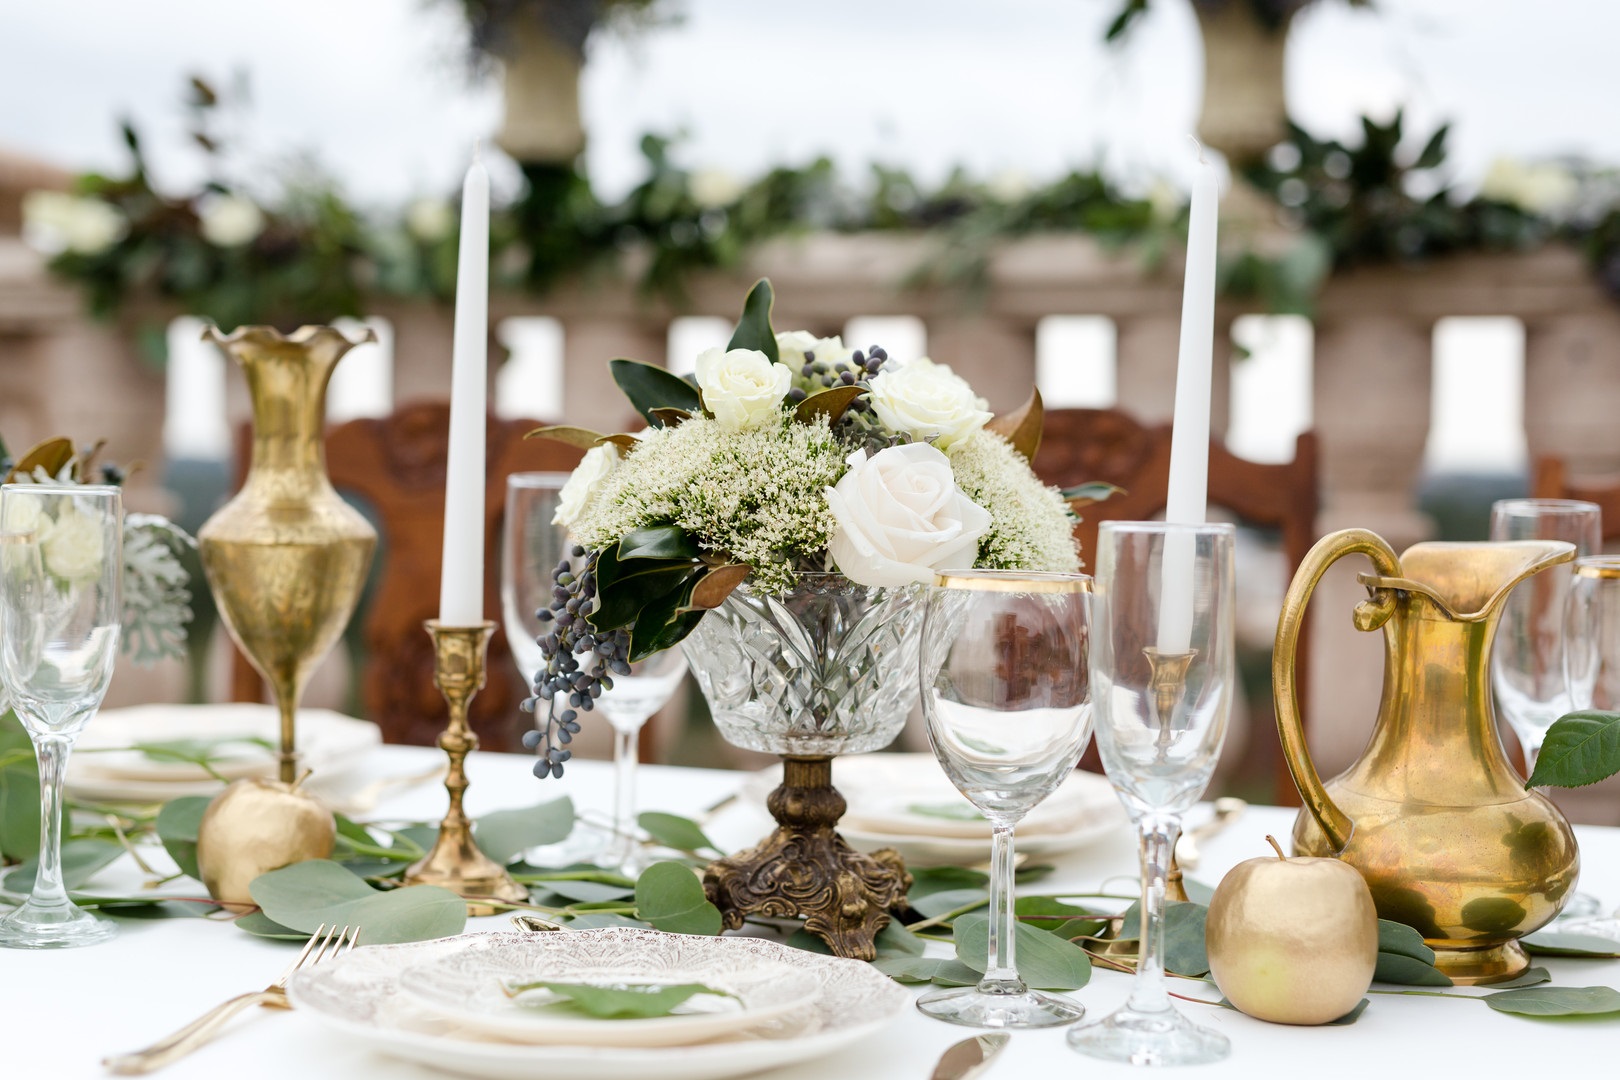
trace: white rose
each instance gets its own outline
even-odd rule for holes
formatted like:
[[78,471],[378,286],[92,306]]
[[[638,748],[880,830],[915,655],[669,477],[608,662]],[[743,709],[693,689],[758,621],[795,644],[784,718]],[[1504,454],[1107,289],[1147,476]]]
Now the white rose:
[[621,460],[617,446],[608,443],[591,448],[586,452],[581,461],[559,492],[558,503],[552,523],[571,529],[597,492],[603,480],[616,470]]
[[70,582],[81,582],[93,580],[102,572],[105,544],[102,524],[96,519],[66,506],[44,536],[41,547],[46,568],[56,576]]
[[66,250],[77,254],[92,255],[105,250],[124,236],[128,230],[128,221],[120,210],[101,199],[51,191],[31,191],[24,196],[22,207],[25,233],[30,244],[51,255]]
[[4,501],[4,518],[0,526],[5,532],[15,534],[31,534],[39,528],[43,516],[39,499],[19,493]]
[[451,206],[442,199],[421,198],[411,202],[405,213],[406,229],[417,239],[427,243],[437,242],[449,236],[455,225],[455,217]]
[[1551,163],[1528,165],[1513,158],[1497,158],[1490,166],[1480,188],[1480,195],[1485,198],[1515,206],[1530,214],[1553,214],[1567,207],[1578,195],[1578,183],[1572,175],[1561,167]]
[[234,247],[248,244],[261,233],[265,225],[264,214],[252,200],[240,196],[225,195],[207,201],[200,214],[202,236],[210,243],[220,247]]
[[983,398],[977,397],[971,386],[948,367],[921,357],[900,366],[886,365],[870,382],[870,401],[880,422],[891,431],[908,434],[914,439],[931,441],[942,450],[981,429],[992,417]]
[[840,336],[819,339],[809,332],[800,330],[777,333],[776,340],[781,361],[796,373],[806,362],[806,354],[811,354],[815,360],[832,364],[849,361],[853,354],[853,349],[845,347]]
[[728,206],[733,203],[742,195],[744,188],[737,178],[724,170],[711,168],[697,171],[690,176],[688,188],[694,202],[704,209],[714,209]]
[[792,386],[793,372],[783,363],[772,363],[761,351],[745,349],[727,351],[712,347],[698,356],[696,363],[696,378],[702,393],[704,405],[722,427],[733,430],[759,426],[779,416],[783,400]]
[[828,549],[839,571],[857,583],[872,586],[892,586],[932,581],[936,570],[971,568],[977,556],[980,538],[990,529],[991,515],[957,488],[949,460],[941,451],[921,442],[887,448],[868,458],[861,450],[848,456],[849,469],[826,495],[836,524]]

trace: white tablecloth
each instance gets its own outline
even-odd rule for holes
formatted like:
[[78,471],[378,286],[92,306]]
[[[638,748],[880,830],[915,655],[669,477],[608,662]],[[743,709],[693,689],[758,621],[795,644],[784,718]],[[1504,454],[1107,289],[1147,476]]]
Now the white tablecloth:
[[[190,919],[125,921],[115,941],[91,948],[39,952],[0,950],[0,1026],[5,1077],[102,1077],[101,1056],[146,1045],[231,995],[261,986],[275,977],[290,959],[286,945],[257,939],[231,925]],[[1374,996],[1372,1005],[1352,1027],[1295,1028],[1264,1024],[1227,1009],[1185,1004],[1199,1021],[1228,1033],[1234,1047],[1230,1060],[1197,1072],[1209,1077],[1348,1077],[1438,1075],[1457,1077],[1580,1073],[1611,1060],[1620,1041],[1620,1022],[1553,1023],[1497,1014],[1481,1003],[1433,998]],[[422,1080],[444,1074],[370,1054],[295,1013],[255,1009],[215,1043],[162,1073],[174,1079],[309,1080],[357,1077]],[[768,1074],[777,1080],[927,1079],[942,1050],[971,1032],[909,1012],[885,1031],[823,1060]],[[525,757],[479,753],[469,760],[469,812],[521,806],[567,792],[581,808],[608,810],[611,774],[606,763],[574,761],[562,781],[535,782]],[[1083,1058],[1068,1049],[1060,1031],[1018,1033],[988,1073],[989,1079],[1124,1075],[1132,1070]],[[742,774],[649,766],[641,772],[641,807],[694,814],[739,784]],[[1193,877],[1212,883],[1237,861],[1266,854],[1265,833],[1287,834],[1293,811],[1252,807],[1236,825],[1204,845],[1203,863]],[[1059,873],[1033,887],[1036,891],[1093,890],[1108,876],[1135,874],[1132,838],[1121,836],[1059,860]],[[1620,829],[1582,827],[1583,889],[1614,903],[1620,900]],[[738,804],[716,819],[709,831],[721,845],[741,846],[762,836],[771,823],[762,811]],[[1620,985],[1620,962],[1540,960],[1560,985]],[[366,762],[368,778],[421,772],[438,751],[385,746]],[[1095,1019],[1123,1002],[1130,977],[1097,969],[1089,986],[1075,994]],[[418,788],[380,806],[374,816],[435,817],[443,812],[443,789]],[[507,929],[504,917],[469,921],[469,930]],[[1188,983],[1194,993],[1212,993],[1212,986]]]

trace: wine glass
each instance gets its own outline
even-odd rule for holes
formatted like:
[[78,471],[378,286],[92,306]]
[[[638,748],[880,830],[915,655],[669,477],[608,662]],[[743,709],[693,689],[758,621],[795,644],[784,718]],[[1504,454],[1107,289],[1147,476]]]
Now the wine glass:
[[991,823],[993,840],[990,891],[989,957],[984,976],[976,987],[944,989],[924,995],[917,1003],[922,1013],[954,1023],[992,1028],[1031,1028],[1067,1024],[1085,1015],[1079,1003],[1030,990],[1016,973],[1013,832],[1017,822],[1058,787],[1075,768],[1091,734],[1091,702],[1086,666],[1090,619],[1090,579],[1084,575],[985,570],[942,573],[930,591],[922,625],[921,664],[922,703],[929,743],[948,777]]
[[1099,528],[1096,569],[1095,632],[1090,651],[1098,747],[1105,771],[1141,834],[1142,885],[1140,954],[1133,989],[1127,1002],[1108,1017],[1072,1030],[1066,1037],[1073,1048],[1090,1056],[1141,1065],[1194,1064],[1221,1060],[1231,1052],[1226,1036],[1193,1023],[1173,1007],[1166,990],[1163,964],[1167,873],[1183,813],[1197,801],[1210,780],[1225,736],[1234,681],[1234,530],[1231,525],[1105,522]]
[[[1492,689],[1497,708],[1522,744],[1526,777],[1532,773],[1547,731],[1554,721],[1571,710],[1570,690],[1566,679],[1564,621],[1573,573],[1569,564],[1550,568],[1517,586],[1504,605],[1490,664]],[[1575,544],[1577,557],[1594,555],[1601,550],[1600,508],[1596,503],[1553,499],[1516,499],[1496,501],[1492,506],[1490,537],[1493,541],[1560,540]]]
[[0,946],[32,948],[79,946],[109,939],[117,925],[76,907],[67,895],[61,871],[62,789],[68,758],[75,740],[104,698],[113,670],[119,641],[122,516],[120,493],[116,487],[10,483],[0,489],[0,524],[5,530],[0,555],[0,673],[16,713],[31,737],[39,766],[41,809],[41,843],[35,884],[27,902],[0,921]]
[[683,650],[670,647],[630,666],[629,674],[612,674],[612,688],[603,690],[594,707],[607,718],[614,729],[615,795],[612,842],[597,862],[633,878],[654,861],[643,855],[637,833],[635,785],[640,733],[647,720],[666,705],[688,670]]
[[[1574,566],[1566,616],[1566,661],[1572,711],[1598,710],[1620,711],[1620,557],[1599,555],[1578,558]],[[1600,915],[1601,905],[1591,897],[1585,913],[1559,917],[1556,928],[1560,931],[1589,934],[1620,941],[1620,909],[1606,916]]]

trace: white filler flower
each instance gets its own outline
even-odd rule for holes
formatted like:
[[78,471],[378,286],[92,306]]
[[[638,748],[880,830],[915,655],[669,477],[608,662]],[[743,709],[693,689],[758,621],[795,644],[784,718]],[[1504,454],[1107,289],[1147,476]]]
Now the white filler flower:
[[815,360],[831,364],[849,361],[854,350],[845,346],[838,335],[827,338],[817,338],[807,331],[798,330],[778,333],[776,339],[781,361],[795,371],[804,366],[806,353],[812,354]]
[[441,199],[419,198],[411,203],[405,213],[405,224],[411,235],[423,242],[433,243],[448,237],[456,226],[455,214],[450,204]]
[[219,247],[236,247],[249,243],[261,233],[265,225],[264,214],[252,200],[240,196],[224,195],[209,201],[200,212],[201,233],[208,242]]
[[621,457],[618,448],[609,442],[589,449],[559,492],[558,502],[552,523],[571,529],[599,489],[602,482],[619,467]]
[[737,430],[759,426],[777,419],[792,382],[792,371],[784,364],[771,362],[761,351],[745,349],[727,351],[712,347],[699,355],[696,362],[696,379],[702,391],[704,405],[724,430]]
[[931,441],[942,450],[982,429],[992,417],[985,401],[977,396],[970,385],[947,366],[934,363],[926,358],[918,358],[900,366],[887,366],[870,381],[870,401],[879,421],[890,431],[907,433],[914,439]]
[[826,496],[836,524],[828,548],[838,570],[853,581],[870,586],[893,586],[932,581],[936,570],[969,568],[975,564],[980,539],[991,526],[991,515],[958,489],[949,460],[941,451],[921,442],[887,448],[868,458],[861,449],[847,457],[848,470]]

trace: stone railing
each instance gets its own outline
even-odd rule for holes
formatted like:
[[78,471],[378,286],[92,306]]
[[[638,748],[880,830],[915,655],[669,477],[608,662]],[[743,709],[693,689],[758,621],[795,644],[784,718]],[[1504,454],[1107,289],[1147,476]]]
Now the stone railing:
[[[542,297],[496,294],[490,320],[545,315],[560,321],[564,340],[564,413],[572,423],[612,430],[628,418],[603,361],[617,355],[664,363],[670,322],[679,315],[733,316],[751,279],[769,275],[777,290],[776,325],[837,334],[853,315],[910,315],[924,321],[930,355],[968,377],[998,410],[1017,405],[1035,378],[1036,326],[1048,315],[1106,316],[1116,325],[1117,405],[1145,419],[1168,418],[1172,407],[1182,274],[1174,261],[1148,274],[1128,255],[1109,254],[1082,238],[1046,237],[1011,244],[993,259],[982,296],[898,286],[930,256],[927,241],[911,238],[819,235],[762,249],[742,272],[693,280],[689,307],[679,311],[637,292],[630,265],[623,280],[564,288]],[[1381,268],[1336,275],[1322,293],[1314,321],[1314,427],[1320,439],[1324,499],[1318,531],[1354,525],[1376,529],[1398,548],[1425,536],[1430,525],[1413,507],[1431,418],[1432,345],[1436,320],[1450,316],[1514,316],[1525,324],[1525,431],[1530,452],[1563,454],[1576,472],[1620,471],[1620,308],[1599,291],[1577,252],[1551,248],[1531,255],[1469,257],[1413,269]],[[126,333],[82,318],[77,294],[47,278],[37,258],[13,240],[0,239],[0,430],[17,445],[49,433],[108,437],[120,457],[159,461],[164,400],[162,375],[139,357]],[[1349,609],[1358,595],[1351,567],[1343,567],[1318,590],[1313,702],[1306,709],[1328,769],[1357,751],[1377,702],[1380,645],[1350,628]],[[445,307],[381,299],[373,311],[393,324],[395,401],[446,394],[452,313]],[[1216,357],[1213,431],[1226,430],[1229,348]],[[247,416],[245,388],[233,373],[229,408],[234,421]],[[1215,340],[1229,342],[1231,321],[1246,310],[1223,303]],[[131,492],[131,504],[162,504],[150,483]]]

